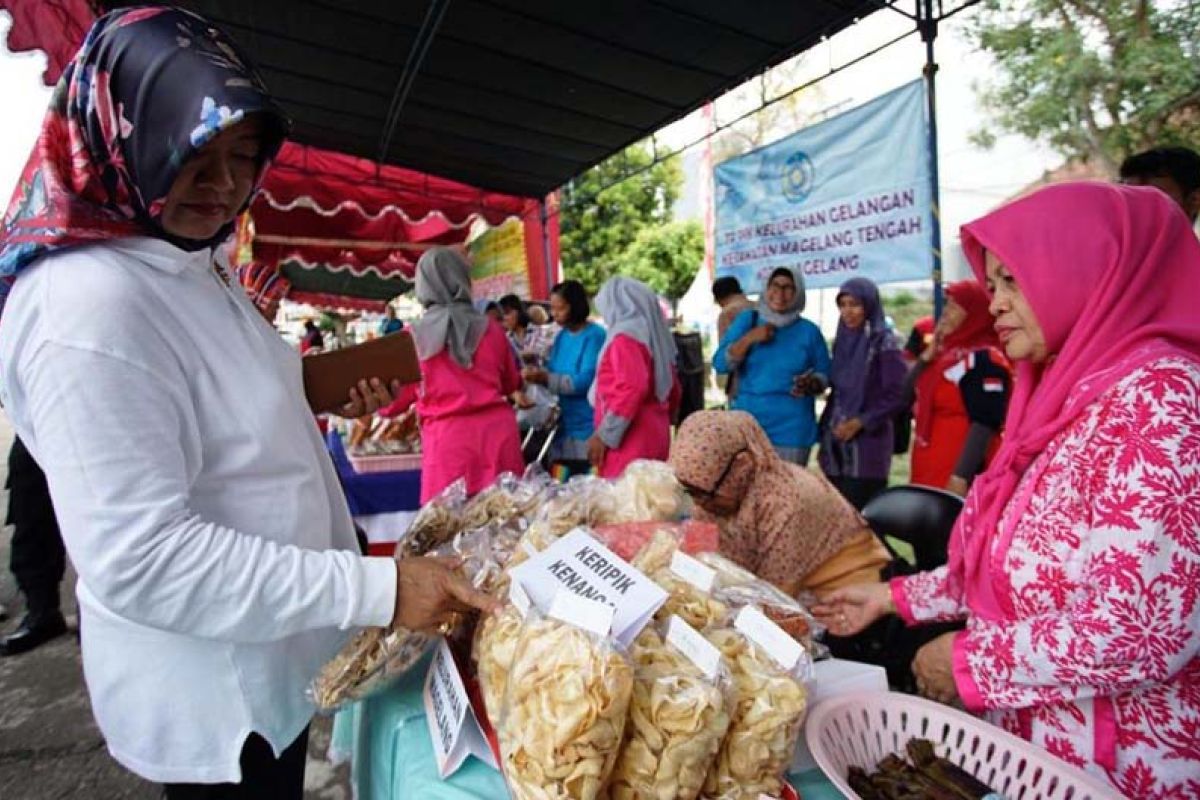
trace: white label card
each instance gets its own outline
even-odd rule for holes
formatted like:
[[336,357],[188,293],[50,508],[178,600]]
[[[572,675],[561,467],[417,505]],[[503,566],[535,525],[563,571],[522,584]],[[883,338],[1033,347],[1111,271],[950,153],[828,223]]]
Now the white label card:
[[715,680],[722,660],[720,651],[685,621],[676,615],[672,615],[668,623],[666,641],[691,660],[709,680]]
[[548,612],[548,616],[586,630],[598,636],[607,637],[612,627],[614,615],[613,607],[603,603],[581,597],[568,590],[560,589],[552,601]]
[[510,599],[522,618],[527,617],[531,607],[531,601],[528,595],[522,586],[516,581],[511,581],[509,591]]
[[434,651],[424,685],[424,703],[427,723],[440,776],[445,779],[459,769],[469,755],[473,755],[492,767],[497,769],[497,764],[476,719],[456,664],[447,643],[443,637]]
[[560,539],[541,553],[513,569],[510,575],[514,583],[519,582],[539,609],[548,610],[557,593],[563,588],[582,598],[610,606],[614,609],[611,631],[614,637],[627,648],[667,598],[667,593],[643,574],[602,545],[584,529],[576,529]]
[[703,592],[711,592],[716,575],[714,570],[691,556],[677,549],[673,555],[670,565],[670,570],[674,575],[691,584]]
[[755,644],[763,649],[785,670],[790,672],[795,668],[803,652],[802,646],[754,606],[745,606],[735,618],[734,627],[745,635]]

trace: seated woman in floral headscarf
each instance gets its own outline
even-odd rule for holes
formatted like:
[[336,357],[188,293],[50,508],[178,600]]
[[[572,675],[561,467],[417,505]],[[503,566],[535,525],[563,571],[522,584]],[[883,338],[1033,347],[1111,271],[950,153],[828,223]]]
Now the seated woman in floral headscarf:
[[714,520],[720,528],[720,552],[793,596],[802,590],[823,591],[869,579],[878,581],[881,569],[890,561],[889,554],[849,502],[824,477],[782,459],[752,416],[742,411],[702,411],[689,416],[680,427],[670,457],[676,477],[698,506],[698,517]]

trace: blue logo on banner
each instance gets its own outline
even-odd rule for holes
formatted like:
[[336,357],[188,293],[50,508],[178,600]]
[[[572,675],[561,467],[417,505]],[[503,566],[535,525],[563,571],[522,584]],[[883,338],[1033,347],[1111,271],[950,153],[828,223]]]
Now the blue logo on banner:
[[815,179],[815,168],[812,161],[805,152],[799,151],[792,155],[783,162],[781,176],[783,193],[789,202],[795,204],[803,202],[809,195],[812,190]]

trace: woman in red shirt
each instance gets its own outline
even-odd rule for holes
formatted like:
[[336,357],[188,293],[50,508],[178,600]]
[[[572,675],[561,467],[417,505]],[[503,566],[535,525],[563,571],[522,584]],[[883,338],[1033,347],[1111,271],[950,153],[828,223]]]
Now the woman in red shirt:
[[915,431],[911,467],[911,483],[946,489],[964,496],[974,476],[982,471],[997,448],[1011,389],[1011,366],[1001,350],[988,309],[989,297],[978,281],[966,280],[946,286],[947,302],[936,328],[933,343],[924,350],[910,374],[908,384],[915,395]]

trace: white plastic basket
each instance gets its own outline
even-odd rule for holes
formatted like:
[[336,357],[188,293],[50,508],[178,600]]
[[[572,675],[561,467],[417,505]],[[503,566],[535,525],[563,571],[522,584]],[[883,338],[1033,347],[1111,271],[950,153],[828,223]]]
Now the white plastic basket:
[[836,696],[812,707],[806,725],[806,742],[817,764],[846,798],[860,798],[847,784],[848,767],[856,766],[871,773],[881,759],[892,753],[904,755],[908,739],[923,738],[932,741],[938,755],[954,762],[1008,800],[1121,800],[1122,795],[1107,784],[1035,746],[992,725],[960,711],[921,698],[893,692],[862,692]]

